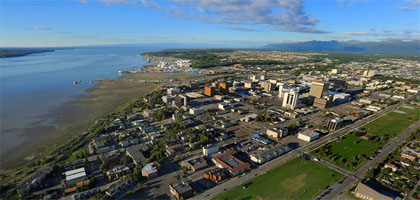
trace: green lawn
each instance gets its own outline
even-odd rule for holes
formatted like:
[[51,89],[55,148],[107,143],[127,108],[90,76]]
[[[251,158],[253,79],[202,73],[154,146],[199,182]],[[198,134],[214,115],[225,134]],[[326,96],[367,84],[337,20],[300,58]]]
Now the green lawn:
[[[214,199],[311,199],[321,193],[330,185],[340,179],[343,175],[329,169],[321,166],[310,160],[306,160],[303,158],[296,158],[271,170],[266,173],[233,188],[215,197]],[[244,186],[248,187],[244,190],[242,187]]]
[[407,112],[404,114],[393,112],[391,112],[369,123],[361,128],[369,133],[374,134],[381,136],[388,134],[391,139],[410,126],[414,122],[420,120],[420,108],[409,105],[416,109],[412,109],[401,107],[397,110]]
[[86,157],[88,154],[88,148],[86,147],[84,147],[74,152],[69,156],[61,161],[62,163],[72,161]]
[[361,164],[378,148],[382,146],[384,143],[380,141],[377,142],[369,140],[362,139],[358,137],[352,133],[345,136],[344,135],[341,141],[337,140],[329,143],[313,151],[313,155],[345,169],[354,171]]

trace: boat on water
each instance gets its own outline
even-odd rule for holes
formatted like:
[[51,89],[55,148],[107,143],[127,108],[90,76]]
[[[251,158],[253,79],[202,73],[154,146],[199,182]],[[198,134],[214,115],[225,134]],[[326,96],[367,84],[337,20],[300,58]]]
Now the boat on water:
[[147,62],[150,63],[151,61],[151,59],[149,58],[147,58]]
[[76,85],[81,83],[83,81],[73,81],[73,85]]

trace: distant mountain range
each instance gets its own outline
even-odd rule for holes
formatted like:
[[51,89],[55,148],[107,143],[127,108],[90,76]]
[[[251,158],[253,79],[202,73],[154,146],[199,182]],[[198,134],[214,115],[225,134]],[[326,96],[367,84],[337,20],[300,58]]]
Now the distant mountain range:
[[330,52],[351,52],[374,53],[399,54],[413,54],[420,55],[420,40],[407,41],[393,40],[384,41],[378,42],[367,42],[353,41],[341,42],[333,40],[331,41],[309,41],[303,42],[289,43],[269,44],[263,47],[263,49],[272,50],[302,51]]

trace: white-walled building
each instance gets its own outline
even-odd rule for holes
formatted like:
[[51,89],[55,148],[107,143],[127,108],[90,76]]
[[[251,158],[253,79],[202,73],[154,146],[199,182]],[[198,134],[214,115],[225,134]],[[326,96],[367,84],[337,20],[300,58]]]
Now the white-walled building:
[[199,115],[204,113],[205,111],[205,109],[201,108],[190,108],[189,112],[190,112],[191,115]]
[[289,108],[293,109],[297,107],[299,102],[299,93],[298,89],[293,89],[289,92],[286,92],[284,95],[282,107]]
[[318,133],[313,130],[307,130],[298,134],[298,139],[300,139],[306,141],[306,142],[310,142],[319,138],[320,134]]
[[209,145],[211,144],[208,145],[203,147],[203,154],[206,156],[211,155],[211,154],[219,152],[219,146],[217,145]]
[[288,132],[288,129],[283,129],[275,130],[267,129],[266,135],[276,138],[281,138],[287,136]]

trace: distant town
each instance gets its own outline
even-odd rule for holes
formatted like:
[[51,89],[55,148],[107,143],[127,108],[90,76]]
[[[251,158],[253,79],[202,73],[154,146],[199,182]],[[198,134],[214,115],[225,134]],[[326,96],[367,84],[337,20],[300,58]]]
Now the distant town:
[[106,116],[92,128],[57,152],[60,156],[32,163],[32,170],[2,185],[2,198],[45,199],[263,199],[420,199],[420,96],[420,61],[412,58],[374,54],[331,53],[242,50],[211,50],[179,50],[144,53],[151,60],[147,67],[119,73],[193,73],[193,78],[166,80],[142,80],[162,84],[159,89],[133,102],[123,111],[115,115]]

